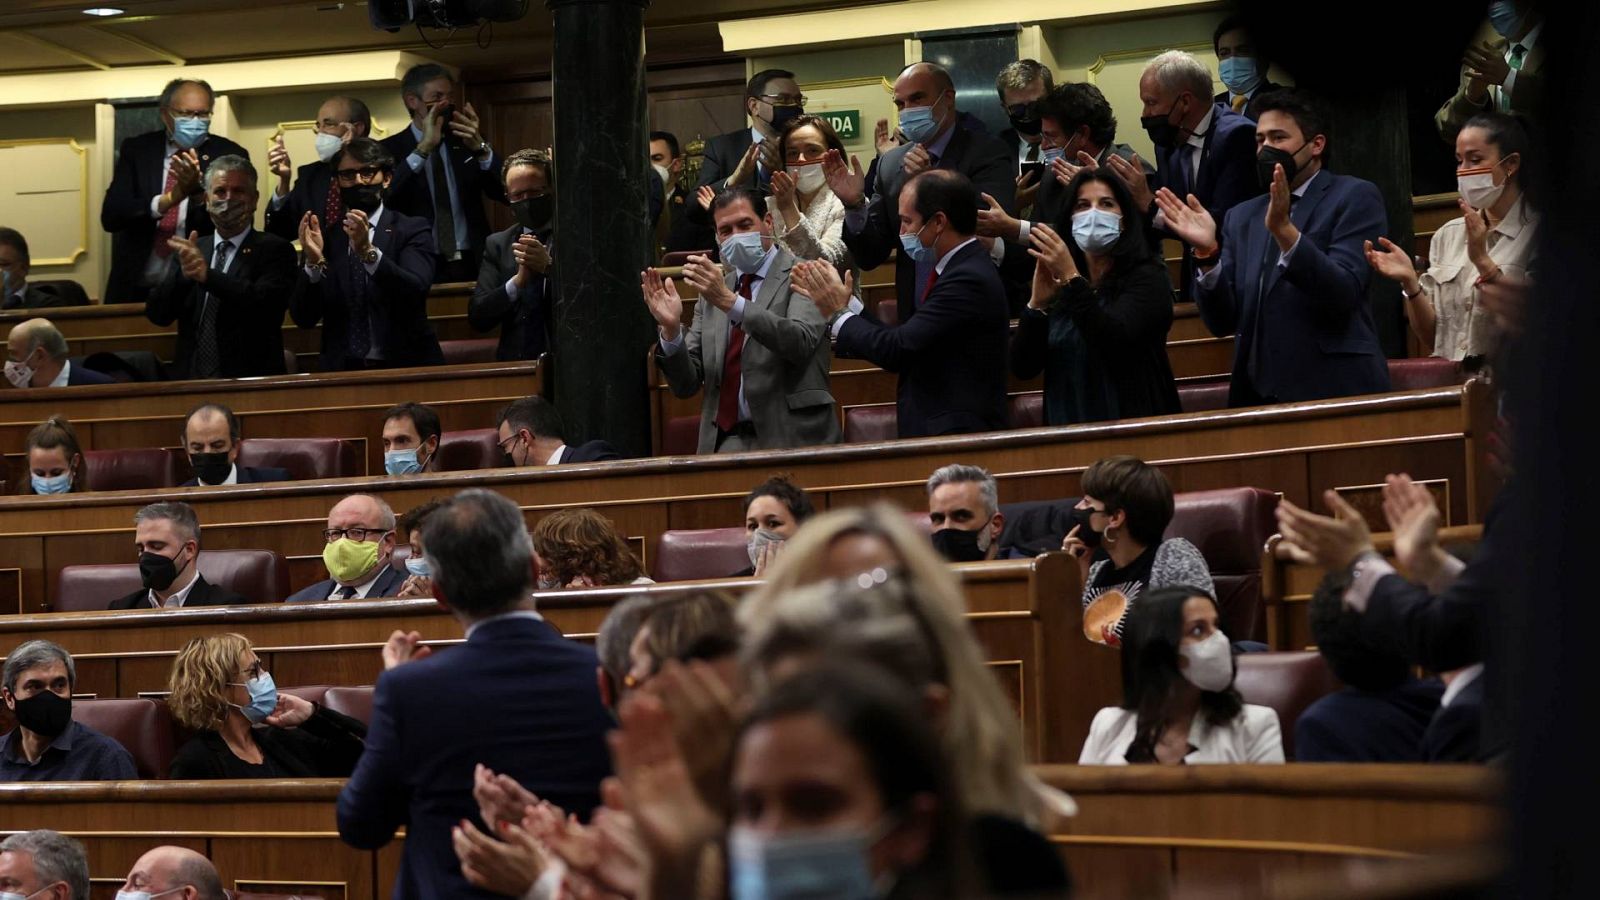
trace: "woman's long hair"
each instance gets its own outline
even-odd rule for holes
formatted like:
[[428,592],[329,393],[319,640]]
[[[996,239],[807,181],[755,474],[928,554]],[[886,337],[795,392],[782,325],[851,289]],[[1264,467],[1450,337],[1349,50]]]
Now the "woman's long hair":
[[[1189,586],[1175,586],[1154,590],[1142,595],[1129,613],[1122,639],[1123,708],[1138,712],[1135,738],[1128,752],[1128,761],[1155,762],[1154,748],[1169,721],[1174,701],[1187,683],[1179,668],[1179,648],[1183,634],[1183,606],[1191,597],[1200,597],[1215,605],[1215,601],[1201,589]],[[1232,684],[1221,692],[1202,691],[1200,704],[1207,722],[1214,726],[1226,726],[1242,711],[1243,700]]]
[[1119,277],[1152,260],[1156,252],[1147,239],[1147,225],[1143,212],[1137,208],[1131,192],[1107,167],[1080,170],[1065,189],[1066,200],[1053,227],[1066,243],[1079,272],[1087,274],[1088,270],[1085,253],[1072,236],[1072,218],[1077,199],[1085,185],[1095,182],[1107,185],[1122,215],[1123,228],[1120,237],[1110,250],[1112,261],[1111,278]]

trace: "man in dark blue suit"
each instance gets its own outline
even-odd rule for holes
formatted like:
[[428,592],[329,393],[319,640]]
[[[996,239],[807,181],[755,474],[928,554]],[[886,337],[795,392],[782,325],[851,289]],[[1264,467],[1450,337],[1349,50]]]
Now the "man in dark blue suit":
[[[705,142],[696,190],[709,185],[717,194],[726,189],[746,188],[765,192],[771,173],[783,163],[778,155],[777,142],[785,123],[804,114],[804,99],[792,72],[779,69],[768,69],[755,73],[747,82],[744,100],[745,111],[753,125],[718,135]],[[692,194],[687,200],[687,215],[707,232],[711,227],[710,211],[697,203]]]
[[292,480],[286,469],[272,467],[243,467],[237,465],[240,446],[241,430],[238,418],[230,408],[222,404],[206,403],[193,409],[186,419],[181,439],[195,476],[181,486],[246,484]]
[[1238,205],[1224,217],[1220,236],[1213,216],[1192,193],[1184,200],[1166,187],[1156,197],[1167,226],[1192,246],[1199,273],[1194,281],[1194,296],[1204,322],[1214,335],[1236,337],[1229,403],[1235,407],[1385,392],[1390,386],[1386,360],[1380,347],[1366,291],[1371,272],[1364,255],[1364,241],[1377,241],[1387,229],[1382,197],[1373,183],[1324,170],[1328,146],[1326,118],[1307,95],[1287,89],[1261,99],[1257,133],[1263,143],[1258,162],[1260,179],[1270,186],[1269,194]]
[[506,203],[506,195],[499,176],[499,158],[479,132],[479,120],[471,104],[456,106],[456,84],[448,69],[429,63],[411,67],[402,80],[402,99],[413,118],[408,127],[383,140],[383,146],[398,163],[388,205],[398,213],[427,220],[440,262],[433,278],[439,282],[474,281],[489,229],[483,199]]
[[930,272],[919,305],[901,304],[899,325],[890,328],[860,314],[850,295],[850,281],[841,282],[831,265],[819,262],[798,264],[792,272],[795,290],[811,298],[830,327],[838,356],[863,358],[898,374],[897,430],[900,438],[1001,430],[1008,427],[1006,408],[1006,355],[1009,336],[1009,317],[1005,290],[988,249],[974,236],[980,195],[972,180],[958,172],[935,168],[913,177],[897,195],[902,252]]
[[[370,110],[364,102],[354,97],[331,97],[318,110],[314,138],[318,159],[300,166],[296,172],[280,135],[268,156],[269,169],[279,180],[266,208],[265,231],[290,241],[297,240],[300,221],[307,212],[317,213],[325,221],[339,221],[344,214],[331,160],[338,151],[353,138],[369,136],[371,125]],[[290,173],[295,171],[295,181],[291,190]]]
[[500,411],[497,420],[499,446],[510,466],[522,467],[606,461],[623,458],[619,451],[604,440],[594,440],[575,446],[568,446],[564,440],[564,422],[554,405],[541,396],[533,395],[513,402]]
[[397,541],[395,513],[382,499],[368,494],[354,494],[344,498],[331,509],[322,535],[324,539],[323,563],[331,576],[289,596],[286,602],[308,602],[373,599],[397,596],[405,580],[405,574],[390,564]]
[[393,178],[394,160],[379,143],[360,137],[347,144],[333,159],[346,214],[344,222],[324,228],[315,212],[306,212],[300,226],[304,266],[290,301],[290,314],[298,326],[309,329],[323,322],[321,364],[323,371],[443,364],[443,356],[428,317],[427,304],[436,262],[429,222],[388,209],[385,200]]
[[478,273],[476,289],[468,305],[468,320],[474,329],[483,333],[498,328],[500,335],[495,357],[500,360],[536,360],[549,346],[549,335],[556,292],[551,270],[554,241],[554,185],[549,157],[542,151],[522,148],[505,159],[502,176],[516,222],[510,228],[489,236]]
[[[536,577],[533,549],[520,510],[492,491],[472,488],[431,514],[423,526],[436,600],[466,627],[466,646],[431,654],[417,645],[418,635],[395,632],[384,651],[386,669],[377,682],[365,752],[337,801],[340,837],[356,848],[377,849],[389,843],[400,826],[408,831],[393,897],[399,900],[498,896],[467,885],[452,847],[452,829],[463,820],[478,820],[478,804],[473,800],[474,770],[479,764],[512,778],[524,788],[564,810],[585,816],[600,803],[600,782],[611,773],[605,735],[613,723],[602,705],[594,674],[599,663],[592,648],[564,638],[535,612],[528,597]],[[479,830],[494,833],[480,821]]]
[[65,338],[51,322],[40,317],[19,323],[8,334],[5,376],[14,388],[75,386],[115,383],[111,377],[83,366],[81,360],[73,361],[68,355],[69,349]]

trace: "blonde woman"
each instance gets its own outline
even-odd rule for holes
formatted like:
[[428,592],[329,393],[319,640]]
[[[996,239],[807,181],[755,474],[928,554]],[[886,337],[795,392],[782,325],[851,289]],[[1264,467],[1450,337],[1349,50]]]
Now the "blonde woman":
[[168,706],[177,722],[197,733],[177,752],[169,774],[174,780],[316,777],[349,777],[364,749],[365,724],[298,697],[280,692],[246,637],[226,632],[192,640],[179,652],[170,675]]

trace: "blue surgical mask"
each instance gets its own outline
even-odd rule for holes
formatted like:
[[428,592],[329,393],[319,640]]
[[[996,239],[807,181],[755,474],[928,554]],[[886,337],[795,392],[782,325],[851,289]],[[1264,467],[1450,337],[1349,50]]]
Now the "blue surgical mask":
[[903,233],[899,235],[902,249],[914,262],[931,262],[934,258],[934,248],[923,245],[920,240],[920,234],[927,226],[926,222],[923,227],[912,233]]
[[759,271],[767,252],[760,232],[742,232],[731,236],[720,244],[719,253],[721,261],[732,266],[741,273],[753,275]]
[[936,121],[933,116],[933,105],[923,107],[908,107],[901,110],[898,117],[901,130],[909,142],[925,144],[937,134],[942,121]]
[[1520,31],[1526,14],[1518,9],[1514,0],[1494,0],[1489,6],[1487,15],[1493,29],[1501,36],[1509,40],[1514,35]]
[[1043,149],[1041,153],[1041,160],[1048,166],[1058,159],[1063,159],[1066,154],[1065,147],[1053,147]]
[[1120,238],[1122,229],[1122,218],[1119,214],[1097,208],[1091,208],[1074,214],[1071,221],[1071,230],[1074,241],[1086,252],[1105,253],[1113,247]]
[[419,448],[385,452],[385,471],[392,476],[416,474],[422,471],[423,464],[418,460]]
[[1219,65],[1219,74],[1222,81],[1231,93],[1237,95],[1247,95],[1260,84],[1261,78],[1256,59],[1252,57],[1241,57],[1235,56],[1221,61]]
[[413,557],[405,558],[404,563],[406,569],[410,575],[421,578],[431,578],[431,567],[426,557]]
[[871,900],[879,896],[868,863],[869,838],[853,829],[788,835],[763,836],[743,826],[733,826],[728,839],[729,882],[731,900],[807,900],[826,897],[830,900]]
[[[259,724],[272,714],[278,704],[278,693],[273,678],[269,672],[261,672],[258,676],[241,685],[247,688],[250,698],[250,703],[239,708],[244,716],[253,724]],[[236,686],[241,683],[229,683]]]
[[66,493],[70,491],[72,479],[70,471],[60,475],[51,477],[40,476],[35,474],[30,476],[34,494],[45,495]]
[[193,149],[205,140],[209,133],[209,120],[196,117],[175,117],[174,122],[173,139],[177,146],[184,150]]

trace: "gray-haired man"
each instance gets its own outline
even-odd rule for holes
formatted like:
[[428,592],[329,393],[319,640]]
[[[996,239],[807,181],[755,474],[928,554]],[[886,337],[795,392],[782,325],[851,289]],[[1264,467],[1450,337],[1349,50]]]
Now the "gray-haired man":
[[208,583],[199,573],[200,525],[192,508],[183,502],[162,502],[144,506],[135,515],[135,544],[142,584],[140,589],[112,602],[108,609],[136,609],[242,605],[248,602],[244,597],[228,589]]
[[[72,690],[75,684],[75,665],[68,651],[49,641],[34,640],[21,644],[7,656],[0,678],[0,696],[18,724],[16,728],[0,739],[0,783],[11,782],[130,780],[138,777],[131,754],[116,741],[72,719]],[[10,890],[0,877],[0,891]]]
[[967,562],[999,558],[1000,554],[999,540],[1004,524],[1004,516],[999,512],[996,480],[984,469],[972,465],[950,464],[936,470],[928,480],[929,515],[933,528],[932,540],[936,549],[951,562]]

